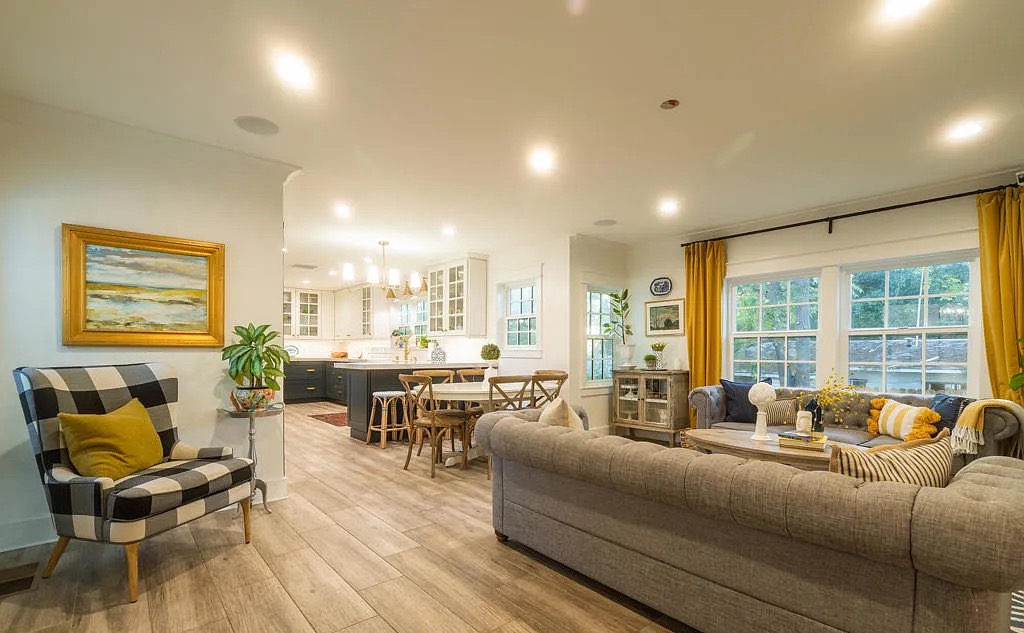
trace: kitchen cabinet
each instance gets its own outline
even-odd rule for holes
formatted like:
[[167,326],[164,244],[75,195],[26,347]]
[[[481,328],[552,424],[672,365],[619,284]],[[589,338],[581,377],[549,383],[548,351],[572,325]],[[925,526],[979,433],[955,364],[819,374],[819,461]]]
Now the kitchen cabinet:
[[446,334],[482,337],[486,335],[487,279],[487,259],[473,256],[430,269],[427,274],[428,284],[428,328],[430,335]]
[[325,394],[325,363],[321,361],[293,361],[285,365],[284,398],[285,403],[324,399]]

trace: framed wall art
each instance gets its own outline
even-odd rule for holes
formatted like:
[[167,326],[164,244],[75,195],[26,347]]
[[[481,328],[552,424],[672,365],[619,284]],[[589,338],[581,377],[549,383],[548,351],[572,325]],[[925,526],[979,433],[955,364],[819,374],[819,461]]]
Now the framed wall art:
[[684,302],[681,298],[645,302],[645,336],[667,336],[684,334]]
[[224,244],[74,225],[63,224],[62,231],[63,344],[70,345],[222,347],[224,339]]

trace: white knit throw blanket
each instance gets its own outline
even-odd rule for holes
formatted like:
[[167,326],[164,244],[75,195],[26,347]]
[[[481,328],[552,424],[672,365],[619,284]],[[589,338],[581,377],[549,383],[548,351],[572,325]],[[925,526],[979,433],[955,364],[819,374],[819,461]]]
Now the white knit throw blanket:
[[[1024,419],[1024,407],[1010,400],[998,399],[982,399],[974,402],[965,407],[958,419],[950,439],[953,454],[977,455],[978,447],[984,444],[984,439],[983,435],[985,411],[990,408],[998,408],[1007,410],[1014,414],[1020,419]],[[1018,427],[1017,435],[1013,439],[1010,449],[1010,455],[1021,459],[1024,452],[1024,444],[1020,440],[1023,429]]]

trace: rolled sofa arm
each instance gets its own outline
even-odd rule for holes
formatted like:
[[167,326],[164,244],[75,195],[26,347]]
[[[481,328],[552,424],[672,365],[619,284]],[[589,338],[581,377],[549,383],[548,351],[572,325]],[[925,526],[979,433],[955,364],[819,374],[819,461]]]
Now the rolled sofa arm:
[[184,442],[179,441],[173,445],[169,458],[173,460],[194,460],[198,459],[209,460],[217,460],[233,458],[233,449],[230,447],[195,447]]
[[102,540],[102,521],[105,515],[106,498],[114,483],[110,477],[91,477],[79,475],[67,466],[56,465],[44,474],[44,485],[57,533],[61,535],[92,540]]
[[933,576],[958,584],[1001,592],[1015,591],[1024,586],[1024,565],[1019,548],[1024,539],[1024,461],[1006,457],[982,457],[962,468],[946,488],[921,488],[916,498],[911,525],[912,556],[916,567]]
[[983,434],[985,444],[979,446],[979,456],[998,455],[1006,455],[1009,444],[1004,447],[998,446],[1002,442],[1012,441],[1018,434],[1024,424],[1024,420],[1012,411],[1008,409],[994,408],[988,408],[985,412]]
[[713,424],[724,421],[726,413],[724,389],[719,385],[696,387],[691,391],[688,398],[690,405],[696,410],[696,428],[710,428]]

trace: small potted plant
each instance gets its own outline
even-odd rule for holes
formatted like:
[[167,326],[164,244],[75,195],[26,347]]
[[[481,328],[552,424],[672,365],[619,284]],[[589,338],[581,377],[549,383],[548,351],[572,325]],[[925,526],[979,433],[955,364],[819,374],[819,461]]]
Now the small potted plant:
[[625,366],[632,362],[635,351],[635,345],[628,343],[627,338],[633,334],[632,327],[628,320],[631,313],[630,296],[628,288],[624,288],[621,292],[609,292],[612,319],[604,325],[604,331],[615,338],[614,358],[617,365]]
[[656,369],[657,361],[657,355],[648,353],[643,358],[646,365],[647,369]]
[[667,343],[660,341],[656,341],[651,344],[651,348],[656,356],[656,369],[665,369],[664,357],[663,352],[667,346]]
[[279,336],[278,332],[269,329],[269,324],[257,326],[251,323],[246,326],[235,326],[234,331],[240,341],[222,348],[222,359],[228,361],[227,373],[236,382],[237,386],[231,395],[231,401],[239,411],[264,410],[273,400],[275,391],[282,389],[277,379],[284,376],[283,365],[291,360],[286,349],[270,342]]
[[497,362],[500,358],[501,352],[500,348],[494,343],[487,343],[482,346],[480,354],[482,360],[488,361],[489,366],[496,367]]
[[431,341],[428,336],[424,335],[420,335],[417,339],[417,343],[420,349],[428,349]]

